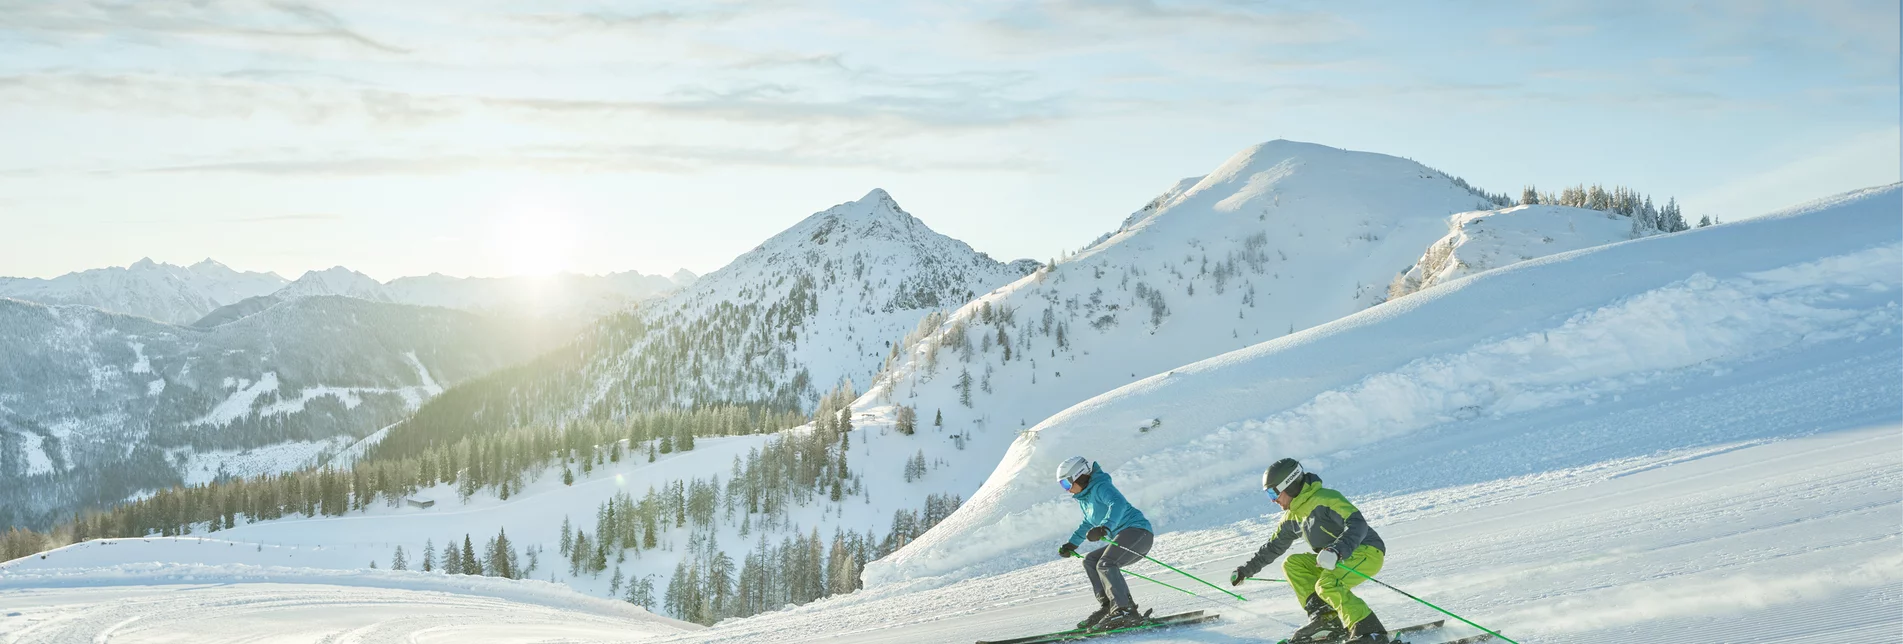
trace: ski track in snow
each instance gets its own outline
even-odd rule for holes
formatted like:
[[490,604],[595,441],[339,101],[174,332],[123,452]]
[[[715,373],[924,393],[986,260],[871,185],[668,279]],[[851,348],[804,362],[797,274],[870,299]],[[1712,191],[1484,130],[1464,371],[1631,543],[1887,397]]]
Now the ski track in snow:
[[106,642],[190,642],[202,644],[253,642],[320,642],[328,644],[633,641],[683,628],[655,617],[590,611],[450,592],[305,584],[177,584],[0,592],[7,607],[0,618],[0,641],[6,644]]
[[[1386,569],[1377,577],[1524,642],[1597,644],[1608,642],[1880,642],[1903,629],[1897,605],[1903,586],[1903,558],[1892,519],[1903,509],[1903,428],[1891,425],[1691,454],[1661,454],[1642,471],[1598,465],[1492,484],[1438,489],[1363,504],[1387,509],[1374,522],[1391,547]],[[704,632],[665,641],[802,642],[966,641],[1054,631],[1095,606],[1076,563],[1056,562],[936,588],[874,589],[783,612],[718,625]],[[1136,600],[1159,614],[1191,610],[1218,611],[1224,618],[1212,625],[1120,638],[1126,641],[1183,642],[1273,641],[1304,621],[1286,586],[1251,582],[1236,590],[1251,600],[1242,604],[1152,563],[1130,569],[1204,595],[1192,598],[1131,577]],[[1220,580],[1273,532],[1272,522],[1260,520],[1216,528],[1164,534],[1151,554],[1211,581]],[[1357,589],[1391,628],[1437,619],[1437,613],[1371,583]],[[1429,643],[1477,633],[1461,625],[1412,639]],[[1278,565],[1257,576],[1280,577]]]

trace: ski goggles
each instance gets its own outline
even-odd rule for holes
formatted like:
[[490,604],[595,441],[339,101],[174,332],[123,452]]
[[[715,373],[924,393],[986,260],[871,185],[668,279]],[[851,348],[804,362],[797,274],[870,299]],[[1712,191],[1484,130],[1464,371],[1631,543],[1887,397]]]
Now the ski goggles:
[[1061,479],[1057,482],[1061,488],[1066,491],[1073,491],[1074,486],[1071,480],[1067,479]]

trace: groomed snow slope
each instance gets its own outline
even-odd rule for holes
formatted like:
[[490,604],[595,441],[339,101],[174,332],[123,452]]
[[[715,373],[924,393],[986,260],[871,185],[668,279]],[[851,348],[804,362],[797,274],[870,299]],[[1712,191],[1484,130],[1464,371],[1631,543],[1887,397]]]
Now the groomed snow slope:
[[[1228,523],[1259,507],[1261,469],[1280,456],[1299,457],[1329,477],[1331,465],[1371,457],[1366,446],[1402,436],[1456,434],[1478,424],[1528,423],[1547,413],[1664,396],[1691,372],[1717,377],[1790,352],[1894,352],[1897,346],[1903,241],[1899,184],[1852,193],[1756,220],[1563,254],[1458,280],[1311,330],[1160,374],[1083,402],[1038,424],[1018,440],[971,500],[933,531],[865,571],[868,586],[947,574],[963,576],[1009,570],[1040,559],[1076,525],[1077,509],[1050,481],[1057,462],[1084,454],[1115,473],[1124,493],[1164,531]],[[1668,449],[1791,431],[1742,417],[1618,438],[1629,444]],[[1521,475],[1578,453],[1558,436],[1535,434],[1537,446],[1511,450]],[[1865,400],[1893,416],[1898,395]],[[1893,361],[1883,393],[1892,392],[1900,375]]]
[[[1330,485],[1343,488],[1371,518],[1390,547],[1380,579],[1528,644],[1707,644],[1761,642],[1783,644],[1878,644],[1903,631],[1903,557],[1897,546],[1895,519],[1903,507],[1903,426],[1858,427],[1841,402],[1808,397],[1847,381],[1820,370],[1791,380],[1763,377],[1695,379],[1693,400],[1625,405],[1603,418],[1586,409],[1553,427],[1609,443],[1604,447],[1554,460],[1587,464],[1505,476],[1512,468],[1472,462],[1455,476],[1434,473],[1431,466],[1398,467],[1393,459],[1331,469]],[[1078,563],[1045,558],[1044,563],[937,587],[930,583],[889,585],[663,640],[683,642],[967,642],[1059,630],[1096,606]],[[1253,581],[1234,589],[1249,600],[1237,601],[1147,561],[1129,570],[1199,593],[1197,598],[1131,577],[1133,598],[1160,614],[1198,609],[1219,613],[1220,621],[1200,627],[1124,638],[1119,641],[1220,643],[1273,642],[1306,621],[1286,585]],[[1214,528],[1163,533],[1151,555],[1213,582],[1223,578],[1273,533],[1273,514]],[[1649,446],[1619,447],[1615,438],[1635,429],[1652,432],[1689,419],[1710,421],[1734,414],[1731,404],[1778,406],[1777,423],[1800,437],[1732,441],[1609,459],[1606,454],[1644,452]],[[1480,450],[1510,452],[1541,433],[1493,423],[1484,439],[1377,445],[1437,461],[1468,461]],[[1356,590],[1391,628],[1443,617],[1391,591],[1365,583]],[[1461,626],[1410,637],[1414,644],[1434,644],[1478,632]],[[1872,366],[1896,376],[1895,351],[1851,375],[1869,377]],[[1245,512],[1254,516],[1270,508],[1265,498]],[[1782,368],[1818,362],[1796,356]],[[1279,566],[1258,575],[1280,578]],[[1413,492],[1393,492],[1397,480]]]
[[[625,603],[587,597],[546,582],[375,570],[325,570],[296,567],[295,550],[196,538],[94,540],[0,566],[0,642],[172,642],[494,642],[639,640],[650,636],[696,631],[703,627],[654,615]],[[156,563],[181,560],[220,561],[214,564]]]

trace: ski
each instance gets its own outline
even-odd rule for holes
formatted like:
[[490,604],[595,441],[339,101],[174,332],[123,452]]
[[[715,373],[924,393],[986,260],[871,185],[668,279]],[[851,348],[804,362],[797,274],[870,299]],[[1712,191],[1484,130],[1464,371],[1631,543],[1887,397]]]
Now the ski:
[[980,640],[975,644],[1040,644],[1071,641],[1137,631],[1188,625],[1212,621],[1218,618],[1218,615],[1206,615],[1204,611],[1199,610],[1153,618],[1148,623],[1124,628],[1099,631],[1080,629],[1074,629],[1038,635],[998,640]]
[[1450,641],[1443,644],[1476,644],[1480,642],[1488,641],[1495,638],[1492,634],[1483,633],[1478,635],[1472,636]]
[[[1391,638],[1397,638],[1402,635],[1435,629],[1445,625],[1445,620],[1436,620],[1434,621],[1396,629],[1388,632]],[[1307,639],[1297,642],[1287,639],[1280,640],[1279,644],[1328,644],[1347,640],[1347,632],[1332,633],[1330,637]],[[1471,642],[1462,641],[1458,644],[1471,644]]]

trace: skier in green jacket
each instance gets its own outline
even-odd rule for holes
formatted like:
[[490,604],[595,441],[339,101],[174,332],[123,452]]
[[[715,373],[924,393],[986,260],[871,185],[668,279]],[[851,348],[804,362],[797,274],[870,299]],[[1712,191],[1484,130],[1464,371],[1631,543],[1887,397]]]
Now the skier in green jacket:
[[1283,565],[1284,574],[1311,620],[1287,640],[1293,642],[1336,640],[1324,636],[1342,630],[1348,633],[1348,644],[1371,644],[1391,642],[1386,630],[1365,602],[1354,595],[1351,589],[1365,579],[1348,568],[1372,577],[1382,569],[1386,546],[1355,506],[1338,492],[1321,486],[1321,477],[1305,471],[1297,460],[1284,458],[1271,465],[1264,473],[1263,490],[1286,512],[1273,538],[1231,575],[1231,585],[1239,585],[1286,552],[1300,535],[1314,552],[1290,555]]

